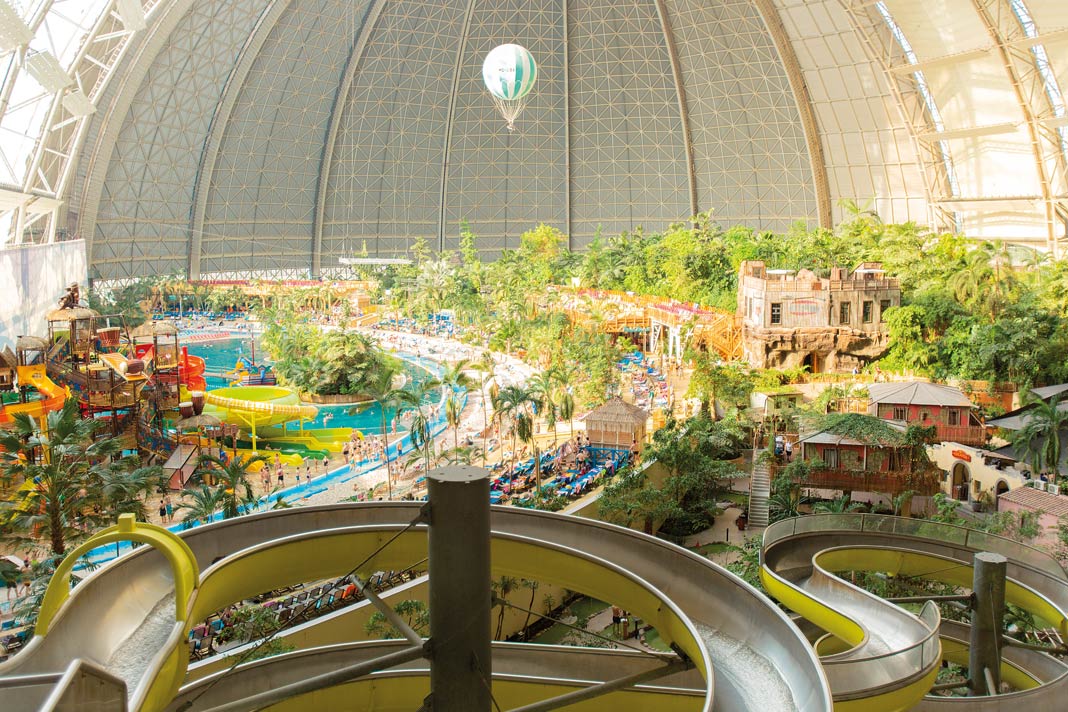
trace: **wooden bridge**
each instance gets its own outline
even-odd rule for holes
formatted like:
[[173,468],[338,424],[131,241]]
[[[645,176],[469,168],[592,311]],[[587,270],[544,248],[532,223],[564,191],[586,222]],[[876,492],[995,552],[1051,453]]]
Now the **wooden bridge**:
[[663,297],[635,295],[616,291],[560,288],[560,307],[574,323],[613,334],[646,334],[652,351],[663,332],[669,339],[669,352],[676,348],[681,358],[682,343],[692,341],[728,361],[741,359],[743,355],[741,321],[734,313],[715,308],[679,302]]

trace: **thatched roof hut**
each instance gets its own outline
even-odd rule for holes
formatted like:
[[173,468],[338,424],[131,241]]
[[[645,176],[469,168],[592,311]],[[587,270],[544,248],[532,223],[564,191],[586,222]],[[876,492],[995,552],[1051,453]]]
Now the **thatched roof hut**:
[[17,338],[16,345],[17,350],[41,351],[43,352],[48,350],[48,342],[43,338],[35,336],[22,335]]
[[17,358],[14,352],[6,345],[4,349],[0,354],[0,390],[5,391],[11,391],[14,387],[14,377],[17,366]]
[[173,322],[166,320],[148,321],[144,323],[132,330],[131,336],[136,339],[150,339],[155,336],[173,336],[179,333],[178,327]]
[[99,316],[99,313],[92,309],[78,306],[80,307],[55,309],[47,313],[46,319],[51,322],[56,321],[65,322],[90,319]]
[[617,396],[590,412],[585,419],[587,437],[593,447],[604,447],[628,449],[636,442],[639,451],[643,446],[649,413],[640,407],[628,403]]

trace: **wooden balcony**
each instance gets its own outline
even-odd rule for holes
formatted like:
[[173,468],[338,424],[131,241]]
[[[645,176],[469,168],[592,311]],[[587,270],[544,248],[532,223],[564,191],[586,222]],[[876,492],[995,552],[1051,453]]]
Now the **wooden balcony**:
[[[797,482],[805,487],[836,490],[874,492],[896,495],[907,490],[911,490],[919,495],[930,496],[940,491],[939,470],[931,468],[918,472],[881,472],[861,470],[823,468],[810,471],[808,477]],[[773,468],[773,474],[777,476],[779,468]]]
[[986,433],[984,427],[975,425],[969,426],[951,426],[938,423],[936,427],[937,437],[940,441],[956,442],[964,445],[981,446],[986,442]]

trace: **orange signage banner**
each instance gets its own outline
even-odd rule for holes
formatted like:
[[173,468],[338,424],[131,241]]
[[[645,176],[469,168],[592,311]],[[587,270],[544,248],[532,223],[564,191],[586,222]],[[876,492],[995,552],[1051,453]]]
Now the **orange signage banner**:
[[971,462],[972,458],[970,454],[962,450],[951,450],[951,455],[955,458],[962,460],[966,462]]

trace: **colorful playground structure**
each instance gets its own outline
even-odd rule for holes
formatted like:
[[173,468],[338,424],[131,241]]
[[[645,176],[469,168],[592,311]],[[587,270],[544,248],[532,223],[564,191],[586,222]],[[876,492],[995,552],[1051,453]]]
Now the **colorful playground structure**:
[[[490,573],[557,583],[619,605],[650,624],[678,655],[638,651],[492,642],[492,690],[501,709],[513,709],[557,693],[584,693],[592,698],[583,709],[790,712],[1025,709],[1041,712],[1063,709],[1068,665],[1036,646],[1005,644],[997,676],[1015,689],[1005,694],[953,697],[929,694],[942,661],[960,662],[968,656],[969,626],[941,619],[930,602],[916,613],[862,591],[849,582],[845,572],[872,571],[971,585],[975,555],[1001,555],[1008,561],[1006,600],[1063,634],[1068,623],[1068,576],[1048,554],[1009,540],[949,525],[877,515],[818,515],[783,521],[765,531],[761,574],[771,593],[810,621],[798,628],[773,602],[706,558],[635,531],[590,520],[531,510],[492,506],[490,514]],[[0,666],[0,682],[13,709],[33,709],[50,695],[60,700],[79,691],[61,683],[77,674],[127,700],[131,710],[179,709],[194,698],[205,710],[245,700],[337,668],[403,649],[404,641],[361,641],[369,601],[339,608],[279,634],[296,652],[231,667],[236,659],[224,656],[189,664],[190,631],[210,613],[267,590],[345,575],[354,561],[367,561],[357,574],[410,568],[427,557],[427,537],[418,502],[326,505],[276,511],[219,522],[158,541],[156,528],[126,533],[158,548],[143,547],[90,576],[65,599],[66,580],[47,596],[38,633],[18,656]],[[287,708],[416,709],[429,692],[428,663],[417,654],[403,664],[287,699]],[[599,697],[590,693],[622,676],[657,681]],[[429,579],[423,574],[386,599],[419,598]]]
[[[11,423],[15,415],[22,413],[39,420],[49,412],[60,409],[63,405],[68,395],[67,391],[49,379],[44,364],[17,366],[17,381],[24,390],[22,396],[25,400],[9,403],[0,401],[0,425]],[[31,396],[36,392],[36,400]]]
[[224,377],[232,379],[232,385],[257,386],[269,386],[276,385],[277,380],[271,366],[263,364],[257,365],[250,357],[242,356],[237,361],[233,369],[224,373]]
[[[284,465],[300,466],[307,457],[320,461],[330,453],[341,452],[344,443],[353,437],[352,428],[305,429],[304,425],[317,417],[316,407],[302,404],[296,392],[270,384],[274,375],[264,366],[256,370],[251,359],[239,360],[234,383],[258,383],[207,391],[206,362],[179,343],[180,333],[176,325],[166,320],[153,320],[131,330],[121,315],[102,315],[86,307],[69,304],[47,314],[47,337],[21,336],[14,349],[0,353],[0,425],[11,422],[16,414],[24,413],[38,419],[61,407],[68,398],[76,398],[84,416],[106,423],[128,450],[137,449],[162,463],[171,488],[181,489],[192,476],[202,454],[220,454],[225,439],[230,454],[247,458],[265,448],[278,452]],[[295,431],[284,426],[296,423]]]

